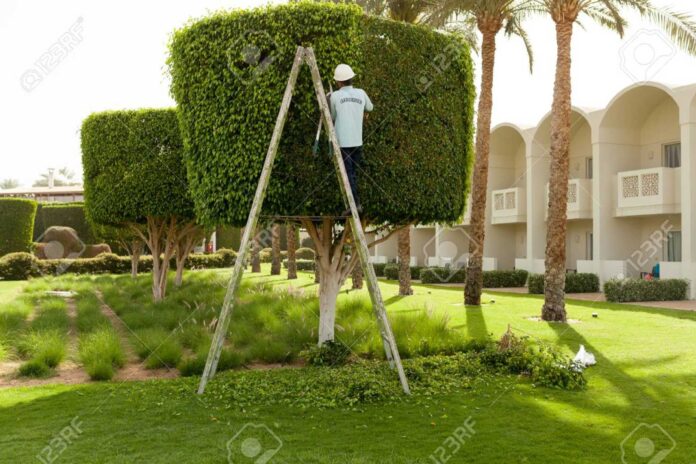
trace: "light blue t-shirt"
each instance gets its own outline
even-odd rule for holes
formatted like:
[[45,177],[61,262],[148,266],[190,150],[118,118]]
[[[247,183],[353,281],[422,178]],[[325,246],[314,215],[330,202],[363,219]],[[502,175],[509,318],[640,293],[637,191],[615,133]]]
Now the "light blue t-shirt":
[[331,113],[333,118],[339,145],[342,147],[355,147],[364,145],[362,137],[364,112],[373,110],[373,105],[365,91],[351,86],[345,86],[331,93],[330,100]]

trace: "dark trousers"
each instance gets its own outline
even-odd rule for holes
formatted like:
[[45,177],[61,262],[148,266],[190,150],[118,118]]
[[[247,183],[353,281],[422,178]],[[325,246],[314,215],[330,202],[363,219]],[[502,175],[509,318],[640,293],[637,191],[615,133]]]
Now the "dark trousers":
[[343,160],[347,173],[352,193],[355,200],[356,206],[360,207],[360,202],[357,185],[357,172],[361,164],[363,152],[363,146],[359,146],[357,147],[342,147],[341,150]]

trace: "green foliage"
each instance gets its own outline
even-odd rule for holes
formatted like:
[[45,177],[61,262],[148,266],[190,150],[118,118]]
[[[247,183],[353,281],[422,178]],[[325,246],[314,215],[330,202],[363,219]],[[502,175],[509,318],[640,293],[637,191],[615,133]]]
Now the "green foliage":
[[319,346],[315,344],[300,354],[306,360],[308,364],[313,366],[336,367],[341,366],[346,364],[351,354],[350,348],[340,341],[327,341]]
[[162,328],[150,328],[148,329],[136,331],[133,337],[136,352],[140,359],[145,362],[145,368],[152,369],[163,367],[176,367],[182,356],[182,348],[180,342],[166,330]]
[[32,276],[38,275],[39,271],[38,265],[38,261],[32,254],[24,252],[19,252],[17,253],[11,253],[4,256],[0,257],[0,280],[26,280]]
[[[272,261],[272,249],[270,248],[265,248],[260,251],[259,256],[262,263],[271,263]],[[281,256],[281,260],[287,259],[287,251],[283,250],[281,250],[280,254]]]
[[439,267],[426,267],[421,270],[420,275],[421,282],[425,284],[440,283],[462,283],[465,281],[466,269],[462,267],[457,269],[453,268]]
[[125,363],[125,356],[118,335],[112,327],[103,326],[80,338],[79,346],[79,354],[80,360],[91,379],[96,380],[108,380],[112,378],[114,374],[114,369],[122,367]]
[[[296,259],[295,264],[296,262],[296,269],[299,271],[315,271],[315,263],[314,259],[309,260],[303,259]],[[283,261],[283,265],[287,270],[288,265],[288,261],[287,259]]]
[[43,364],[50,368],[55,368],[65,358],[65,334],[58,330],[41,330],[31,332],[25,336],[20,349],[22,353],[28,356],[32,360]]
[[34,221],[38,204],[34,200],[10,198],[0,198],[0,257],[9,253],[30,251],[33,237]]
[[83,203],[47,203],[38,205],[36,216],[34,223],[34,233],[33,240],[37,241],[42,234],[50,227],[55,226],[60,226],[69,227],[75,230],[78,236],[84,243],[88,244],[95,243],[95,235],[90,224],[85,215],[85,208]]
[[[567,273],[565,283],[565,293],[592,293],[599,292],[600,287],[599,283],[599,279],[596,274],[588,273]],[[544,274],[530,274],[527,281],[528,293],[533,294],[544,294]]]
[[[377,222],[401,223],[413,220],[424,222],[457,220],[463,213],[472,156],[474,88],[472,84],[473,70],[468,47],[455,37],[425,28],[364,16],[358,6],[323,2],[302,2],[272,7],[216,13],[175,32],[170,45],[170,71],[173,79],[172,93],[179,106],[182,129],[187,146],[186,159],[197,214],[205,224],[244,225],[249,212],[297,45],[312,46],[327,88],[336,64],[347,61],[357,72],[356,84],[366,90],[376,107],[366,124],[364,175],[359,178],[364,214]],[[343,208],[336,177],[326,175],[335,171],[327,154],[312,156],[311,147],[319,114],[309,72],[305,68],[300,74],[264,206],[264,214],[292,214],[299,215],[338,214]],[[243,53],[251,46],[258,47],[269,65],[260,67],[246,64]]]
[[654,280],[624,279],[622,280],[615,279],[605,282],[603,288],[607,301],[616,302],[664,301],[683,300],[687,299],[688,295],[689,281],[681,279],[658,279]]
[[193,208],[188,189],[186,171],[182,158],[183,146],[177,121],[177,115],[175,109],[142,109],[144,110],[112,111],[92,114],[83,123],[81,132],[82,160],[84,169],[85,202],[88,219],[98,224],[117,225],[127,222],[143,222],[147,217],[193,219]]
[[380,277],[384,277],[385,276],[384,272],[385,268],[388,265],[385,263],[372,263],[376,276]]
[[[380,272],[383,276],[390,280],[399,280],[399,264],[395,263],[390,263],[383,266]],[[410,266],[410,274],[412,279],[420,279],[421,270],[424,268],[420,266]]]
[[528,272],[524,270],[495,270],[491,271],[483,271],[483,288],[489,288],[521,287],[524,287],[528,277]]
[[221,226],[216,229],[216,242],[218,249],[223,248],[227,248],[235,250],[239,249],[241,241],[241,229],[236,227],[229,227]]
[[296,250],[296,259],[299,260],[309,260],[314,261],[315,257],[315,253],[313,249],[305,247],[301,247]]
[[32,359],[20,365],[18,372],[20,376],[41,378],[48,377],[51,373],[51,369],[45,364],[38,360]]

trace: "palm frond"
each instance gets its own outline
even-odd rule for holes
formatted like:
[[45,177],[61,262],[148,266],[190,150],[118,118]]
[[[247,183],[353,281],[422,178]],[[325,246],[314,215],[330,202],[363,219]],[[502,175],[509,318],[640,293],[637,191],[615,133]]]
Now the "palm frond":
[[692,55],[696,55],[696,22],[688,13],[676,12],[668,8],[661,8],[655,7],[649,2],[639,2],[648,4],[638,9],[642,16],[650,20],[665,30],[678,47]]

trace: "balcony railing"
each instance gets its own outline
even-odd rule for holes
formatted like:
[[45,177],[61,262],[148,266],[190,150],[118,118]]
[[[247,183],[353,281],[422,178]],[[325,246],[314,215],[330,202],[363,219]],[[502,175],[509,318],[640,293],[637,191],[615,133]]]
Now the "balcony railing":
[[621,172],[617,174],[617,203],[616,216],[628,216],[679,213],[681,209],[680,168],[672,168],[658,167],[649,169]]
[[[592,219],[592,179],[577,179],[569,179],[568,184],[567,219]],[[549,185],[547,182],[546,189],[546,204],[549,205]],[[548,218],[548,207],[546,214]]]
[[526,222],[526,192],[524,188],[508,188],[510,189],[496,190],[492,191],[492,224],[500,224],[521,223]]

